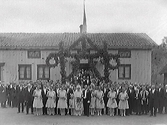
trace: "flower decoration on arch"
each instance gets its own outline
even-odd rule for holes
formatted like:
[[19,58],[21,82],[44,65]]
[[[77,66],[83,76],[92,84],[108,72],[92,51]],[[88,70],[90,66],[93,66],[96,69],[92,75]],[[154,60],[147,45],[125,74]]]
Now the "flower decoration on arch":
[[[50,53],[48,57],[46,59],[46,65],[50,67],[54,67],[58,66],[59,60],[59,58],[57,54],[55,53]],[[53,63],[50,62],[53,61]]]
[[111,54],[109,57],[109,65],[108,66],[109,70],[113,70],[118,69],[119,65],[120,65],[120,61],[119,57],[121,57],[117,54],[115,55]]

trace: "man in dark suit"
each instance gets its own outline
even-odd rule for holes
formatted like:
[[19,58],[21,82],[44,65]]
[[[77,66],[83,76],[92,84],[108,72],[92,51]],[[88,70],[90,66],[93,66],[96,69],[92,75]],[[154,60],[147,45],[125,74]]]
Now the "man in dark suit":
[[60,115],[60,109],[57,108],[57,106],[59,98],[57,95],[58,95],[59,87],[59,83],[57,82],[55,86],[54,90],[56,94],[56,101],[55,114]]
[[148,112],[148,108],[147,110],[148,106],[147,107],[148,103],[148,98],[149,92],[147,91],[145,86],[143,86],[141,92],[140,91],[141,99],[141,108],[142,114],[145,114],[145,116]]
[[69,108],[69,101],[71,97],[71,95],[73,92],[72,87],[71,89],[70,85],[67,85],[67,90],[66,88],[67,94],[67,104],[68,108],[66,114],[70,114],[71,116],[71,110]]
[[165,110],[165,114],[167,114],[167,85],[165,85],[164,94],[164,102]]
[[29,114],[29,108],[31,108],[31,114],[33,114],[33,91],[34,91],[31,85],[29,83],[27,87],[25,90],[25,94],[26,108],[26,114]]
[[4,108],[6,107],[6,89],[4,85],[5,84],[1,84],[0,82],[0,99],[1,107]]
[[136,115],[141,115],[141,99],[140,88],[138,86],[137,89],[135,91],[135,99],[134,97],[135,110]]
[[164,104],[164,92],[163,85],[159,84],[158,93],[158,111],[161,115],[163,110]]
[[108,97],[108,93],[110,90],[109,91],[109,86],[106,84],[104,84],[103,92],[104,94],[103,101],[104,99],[104,106],[105,110],[104,108],[103,113],[104,114],[108,115],[108,110],[107,103],[109,98]]
[[22,113],[24,112],[24,108],[25,96],[25,89],[24,91],[23,85],[19,85],[19,87],[18,85],[16,89],[17,93],[17,100],[18,104],[17,102],[18,106],[18,113],[20,113],[20,105],[22,107],[22,111],[21,109]]
[[6,90],[7,98],[8,102],[7,100],[8,103],[8,106],[11,107],[12,105],[11,93],[12,89],[12,84],[10,83],[11,84],[7,85]]
[[129,107],[127,114],[128,113],[127,115],[132,115],[132,114],[134,111],[134,101],[135,93],[134,89],[132,85],[130,85],[127,91],[127,93],[129,97],[128,101]]
[[[116,101],[118,105],[119,103],[119,96],[122,91],[122,87],[118,85],[115,89],[115,90],[117,94]],[[113,115],[120,115],[120,111],[118,107],[116,108],[115,109],[115,114]]]
[[151,85],[153,86],[150,88],[152,88],[149,94],[149,102],[150,112],[151,112],[150,116],[156,116],[158,105],[158,91],[155,87],[155,85]]
[[43,108],[43,115],[47,115],[47,111],[46,104],[48,98],[47,95],[48,89],[47,89],[45,84],[43,85],[41,85],[42,90],[42,94]]
[[84,111],[84,115],[89,117],[89,109],[91,98],[91,93],[89,87],[90,86],[85,85],[85,90],[83,92],[83,101]]

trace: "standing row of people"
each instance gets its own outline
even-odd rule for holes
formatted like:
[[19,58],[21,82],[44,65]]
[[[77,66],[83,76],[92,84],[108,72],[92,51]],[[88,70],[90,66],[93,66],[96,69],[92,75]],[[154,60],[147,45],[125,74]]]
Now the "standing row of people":
[[[1,107],[4,107],[5,103],[12,107],[18,107],[18,113],[24,112],[24,107],[26,107],[26,114],[29,114],[29,109],[31,109],[31,113],[37,115],[45,114],[52,115],[59,114],[64,115],[66,114],[82,116],[83,114],[87,116],[96,114],[99,115],[106,114],[111,116],[118,115],[124,116],[136,114],[137,115],[141,115],[150,113],[150,116],[156,116],[157,112],[162,113],[164,108],[167,114],[167,86],[163,87],[163,86],[159,84],[155,86],[155,85],[150,86],[133,84],[126,84],[128,83],[122,84],[114,83],[110,82],[105,84],[96,85],[92,83],[84,86],[84,87],[80,86],[79,83],[76,85],[69,83],[67,85],[55,84],[51,84],[33,83],[25,85],[13,85],[11,84],[5,87],[4,85],[0,84],[0,95]],[[11,92],[13,97],[8,97]],[[6,96],[6,99],[2,98]]]

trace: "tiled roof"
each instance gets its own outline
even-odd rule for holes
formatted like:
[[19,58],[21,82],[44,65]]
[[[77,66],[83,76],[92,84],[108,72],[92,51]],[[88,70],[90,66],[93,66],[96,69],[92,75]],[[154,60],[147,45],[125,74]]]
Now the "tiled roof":
[[[58,48],[58,43],[62,41],[63,41],[65,46],[67,47],[71,45],[72,45],[72,43],[78,39],[81,35],[80,33],[0,33],[0,49],[54,49]],[[88,37],[99,47],[103,47],[103,43],[104,41],[108,44],[108,48],[111,49],[125,48],[136,49],[150,49],[157,45],[147,34],[143,33],[87,33],[87,37]]]

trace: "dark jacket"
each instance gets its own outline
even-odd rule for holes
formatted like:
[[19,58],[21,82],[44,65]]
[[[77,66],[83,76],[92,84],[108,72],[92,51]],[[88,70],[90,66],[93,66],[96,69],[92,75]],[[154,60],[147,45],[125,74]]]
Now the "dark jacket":
[[25,101],[29,103],[31,103],[33,100],[33,91],[34,91],[32,87],[29,92],[28,90],[28,86],[25,90]]
[[149,93],[149,105],[153,105],[152,106],[157,108],[158,106],[158,90],[155,89],[154,93],[152,93],[152,89]]
[[20,89],[20,87],[18,87],[16,88],[17,94],[17,99],[18,103],[24,103],[25,99],[25,89],[24,88]]

